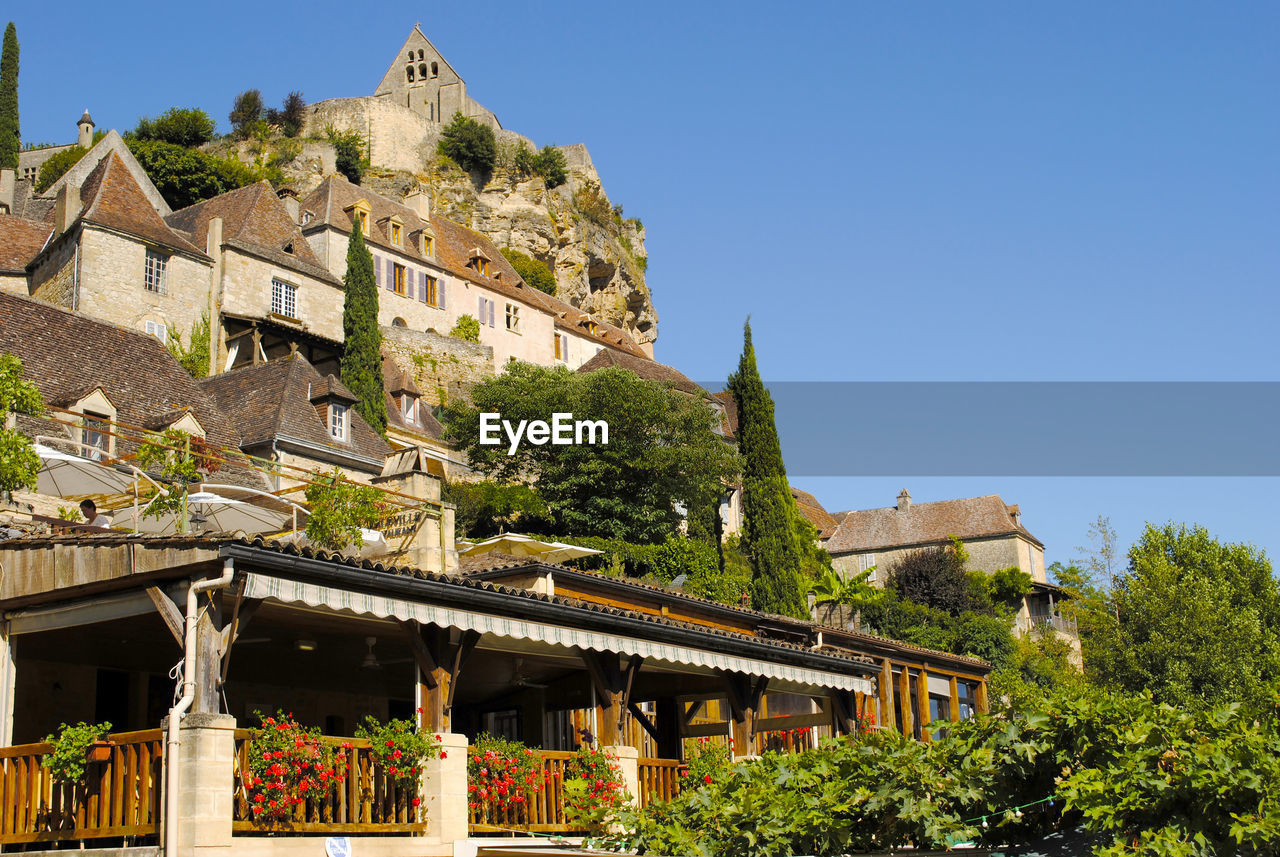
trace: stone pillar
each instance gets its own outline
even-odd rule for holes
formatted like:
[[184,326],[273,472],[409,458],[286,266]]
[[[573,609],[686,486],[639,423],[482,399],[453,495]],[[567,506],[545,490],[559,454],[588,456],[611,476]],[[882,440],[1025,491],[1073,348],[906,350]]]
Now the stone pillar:
[[11,623],[5,620],[0,628],[0,746],[8,746],[12,745],[16,684],[16,660],[14,654],[14,640],[10,631]]
[[441,732],[441,757],[426,762],[422,776],[422,817],[427,823],[427,836],[437,838],[446,843],[468,838],[467,756],[468,740],[464,734]]
[[602,751],[607,755],[616,757],[616,763],[620,770],[625,789],[630,797],[628,802],[634,806],[638,806],[640,797],[639,762],[639,749],[628,745],[601,746]]
[[234,785],[234,741],[235,717],[228,715],[204,713],[189,713],[180,725],[181,745],[179,760],[179,780],[178,857],[230,857],[232,848],[232,828]]

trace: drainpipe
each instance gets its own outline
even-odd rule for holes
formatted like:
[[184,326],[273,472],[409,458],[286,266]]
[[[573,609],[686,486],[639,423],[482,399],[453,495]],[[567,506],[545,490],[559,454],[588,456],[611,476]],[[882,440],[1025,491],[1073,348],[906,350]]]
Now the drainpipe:
[[164,857],[176,857],[178,845],[178,828],[180,767],[179,760],[181,742],[179,729],[181,719],[193,703],[195,695],[195,654],[198,613],[197,597],[200,593],[229,586],[232,582],[234,571],[234,560],[228,557],[224,562],[223,573],[219,578],[194,582],[189,588],[187,597],[183,668],[182,696],[169,711],[166,753],[166,802],[164,818],[165,841]]

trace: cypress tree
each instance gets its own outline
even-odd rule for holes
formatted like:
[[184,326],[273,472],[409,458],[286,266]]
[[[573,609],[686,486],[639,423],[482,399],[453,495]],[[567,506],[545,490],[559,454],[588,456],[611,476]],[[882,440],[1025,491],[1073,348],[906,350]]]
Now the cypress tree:
[[730,376],[728,385],[736,400],[739,422],[738,441],[743,460],[743,544],[752,564],[751,601],[755,609],[803,618],[809,615],[800,580],[800,554],[795,541],[793,519],[796,512],[787,479],[774,419],[774,404],[759,375],[749,322],[745,326],[743,352],[737,372]]
[[0,54],[0,169],[17,169],[21,140],[19,120],[18,96],[19,45],[14,22],[9,22],[6,28],[3,41],[3,48]]
[[347,271],[344,278],[345,293],[343,318],[344,334],[344,351],[341,363],[341,380],[359,400],[355,408],[371,427],[381,434],[385,433],[387,420],[384,383],[381,373],[381,334],[378,322],[378,292],[373,269],[373,259],[364,242],[361,230],[357,222],[350,235],[347,256]]

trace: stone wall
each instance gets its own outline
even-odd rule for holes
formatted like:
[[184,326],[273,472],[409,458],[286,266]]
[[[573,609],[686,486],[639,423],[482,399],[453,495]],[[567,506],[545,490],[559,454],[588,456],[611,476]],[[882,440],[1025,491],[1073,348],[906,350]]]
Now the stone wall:
[[442,126],[398,103],[371,97],[323,100],[309,107],[304,134],[324,138],[328,127],[340,131],[356,131],[370,142],[370,162],[381,169],[421,172],[428,159],[434,156]]
[[467,342],[450,336],[428,333],[406,328],[383,327],[383,351],[401,368],[408,371],[421,392],[422,401],[432,406],[446,404],[456,399],[468,397],[471,388],[478,382],[493,375],[493,349],[486,345]]
[[40,262],[31,273],[30,288],[32,297],[68,309],[76,309],[76,297],[75,293],[76,277],[75,265],[77,244],[75,240],[64,240],[55,250],[42,258]]
[[[965,540],[964,545],[969,557],[965,570],[980,570],[990,573],[1016,565],[1035,580],[1042,582],[1046,581],[1043,553],[1042,549],[1019,536],[1003,536],[994,538]],[[883,586],[895,564],[910,553],[921,548],[911,548],[871,552],[876,570],[872,579],[875,584]],[[845,577],[859,573],[862,552],[833,556],[833,567]]]
[[333,284],[279,266],[233,248],[228,248],[223,257],[222,310],[229,313],[266,318],[272,311],[272,280],[279,279],[297,287],[296,299],[297,305],[295,317],[304,320],[303,329],[336,341],[343,340],[343,326],[342,321],[344,297],[342,289]]
[[23,296],[29,296],[28,280],[25,274],[20,274],[0,273],[0,291],[16,294]]

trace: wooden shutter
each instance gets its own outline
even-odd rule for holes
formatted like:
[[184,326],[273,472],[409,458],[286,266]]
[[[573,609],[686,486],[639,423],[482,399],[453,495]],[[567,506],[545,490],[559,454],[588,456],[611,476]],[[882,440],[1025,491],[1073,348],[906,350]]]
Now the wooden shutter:
[[477,319],[481,325],[485,324],[486,316],[486,299],[482,296],[478,298],[478,314]]
[[488,323],[491,328],[495,326],[495,313],[496,303],[493,301],[488,301],[488,310],[489,314]]
[[419,271],[419,300],[422,302],[428,302],[427,275],[425,271]]
[[445,280],[441,278],[437,278],[437,305],[441,310],[446,309],[446,301]]
[[378,255],[373,255],[373,261],[376,283],[380,288],[383,284],[382,261]]

